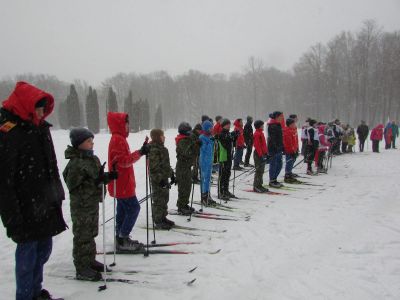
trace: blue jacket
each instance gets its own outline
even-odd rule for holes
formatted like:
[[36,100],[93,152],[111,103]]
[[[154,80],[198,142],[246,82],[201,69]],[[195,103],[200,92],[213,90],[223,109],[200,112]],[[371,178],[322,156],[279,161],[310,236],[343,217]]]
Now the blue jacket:
[[200,160],[199,164],[201,168],[201,169],[205,169],[210,168],[211,170],[213,159],[214,140],[211,140],[210,136],[205,136],[207,135],[202,134],[199,138],[201,142],[200,153]]

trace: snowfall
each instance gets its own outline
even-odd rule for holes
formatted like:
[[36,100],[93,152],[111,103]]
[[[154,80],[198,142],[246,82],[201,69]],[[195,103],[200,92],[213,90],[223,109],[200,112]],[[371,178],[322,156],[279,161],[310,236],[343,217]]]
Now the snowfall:
[[[110,277],[135,280],[132,284],[109,282],[105,291],[98,292],[99,283],[85,282],[72,279],[75,274],[72,258],[72,233],[70,229],[55,237],[53,252],[45,268],[44,285],[54,296],[77,300],[106,299],[287,299],[400,299],[400,191],[399,178],[400,154],[398,150],[381,150],[380,154],[371,152],[371,142],[366,152],[342,155],[334,158],[332,167],[327,174],[301,179],[317,185],[311,186],[300,185],[291,190],[282,191],[287,195],[273,195],[257,194],[244,191],[251,188],[253,176],[243,175],[236,180],[234,193],[240,198],[225,204],[235,209],[228,211],[206,208],[206,212],[233,216],[234,220],[211,220],[193,217],[190,223],[186,217],[174,215],[169,216],[179,225],[194,227],[202,230],[156,231],[156,242],[195,242],[199,244],[161,248],[187,251],[192,253],[177,255],[158,254],[147,257],[140,255],[121,255],[116,257],[116,264]],[[4,228],[0,225],[0,299],[15,299],[14,257],[15,245],[6,235]],[[69,142],[68,131],[52,131],[61,173],[68,162],[64,159],[64,150]],[[134,166],[136,177],[138,198],[145,197],[145,161],[143,157]],[[137,224],[132,232],[132,238],[146,242],[146,206],[144,202]],[[95,152],[102,161],[106,161],[110,134],[102,133],[95,136]],[[177,130],[166,130],[166,141],[173,168],[176,162],[174,139]],[[145,131],[128,136],[131,150],[138,149],[149,132]],[[106,228],[106,247],[109,252],[113,247],[113,222],[108,222]],[[65,185],[66,199],[63,205],[64,217],[71,229],[68,193]],[[113,217],[113,199],[106,195],[106,219]],[[176,208],[177,190],[174,185],[171,190],[169,206],[171,210]],[[103,236],[101,229],[96,240],[98,252],[102,251]],[[305,165],[301,163],[294,171],[305,177]],[[199,185],[195,185],[195,201],[200,199]],[[113,255],[107,255],[107,264],[113,263]],[[212,195],[216,198],[216,187],[212,187]],[[268,171],[263,182],[268,183]],[[96,258],[102,262],[102,254]],[[150,242],[154,239],[151,231]]]

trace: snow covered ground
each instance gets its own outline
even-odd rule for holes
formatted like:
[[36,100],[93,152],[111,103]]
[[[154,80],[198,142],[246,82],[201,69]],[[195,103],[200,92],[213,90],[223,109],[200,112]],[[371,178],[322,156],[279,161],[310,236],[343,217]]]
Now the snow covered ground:
[[[400,154],[398,150],[381,150],[381,154],[368,152],[343,155],[334,159],[332,168],[327,175],[320,175],[307,180],[322,186],[299,186],[296,191],[283,191],[290,195],[280,196],[261,195],[242,191],[251,188],[252,177],[242,176],[236,183],[235,195],[246,199],[233,201],[227,205],[237,208],[232,212],[210,209],[205,211],[236,216],[240,221],[220,221],[195,218],[189,223],[184,216],[170,216],[177,224],[205,229],[228,230],[224,233],[193,231],[191,235],[176,231],[166,232],[157,232],[157,242],[193,241],[201,244],[170,247],[195,252],[188,255],[118,256],[113,277],[133,279],[139,282],[134,284],[109,283],[107,291],[97,292],[98,283],[81,282],[63,278],[63,275],[75,275],[72,260],[72,234],[69,230],[54,238],[54,251],[45,269],[45,286],[53,295],[75,300],[110,299],[323,299],[400,299],[400,193],[399,178]],[[5,236],[5,229],[0,225],[0,299],[14,299],[15,292],[14,271],[14,256],[15,244]],[[66,164],[63,153],[69,140],[67,131],[54,131],[53,135],[61,173]],[[145,195],[145,162],[142,158],[135,166],[138,199]],[[105,133],[95,136],[95,151],[102,161],[106,161],[109,135]],[[145,220],[145,204],[132,237],[146,241]],[[168,130],[166,144],[170,151],[171,163],[175,166],[174,130]],[[147,132],[130,135],[129,140],[132,150],[140,147]],[[112,249],[112,221],[107,227],[107,248]],[[177,190],[173,187],[170,194],[170,209],[175,208]],[[64,213],[66,221],[71,226],[68,198],[64,203]],[[112,199],[107,197],[107,217],[112,216]],[[136,270],[140,273],[128,275],[118,271]],[[97,238],[98,251],[102,246],[102,235]],[[305,168],[302,164],[296,171],[304,174]],[[199,200],[199,189],[196,185],[195,199]],[[189,286],[185,283],[195,278],[195,282]],[[219,254],[208,253],[222,248]],[[108,263],[112,263],[112,256],[107,256]],[[192,274],[187,271],[197,266]],[[245,216],[251,216],[247,222]]]

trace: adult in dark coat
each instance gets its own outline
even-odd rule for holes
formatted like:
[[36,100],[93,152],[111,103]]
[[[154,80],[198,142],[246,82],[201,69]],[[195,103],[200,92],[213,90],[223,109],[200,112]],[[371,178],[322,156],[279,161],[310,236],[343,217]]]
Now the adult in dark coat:
[[279,188],[283,185],[277,181],[277,179],[282,168],[282,155],[284,148],[283,141],[283,137],[282,124],[284,124],[284,117],[282,112],[277,111],[271,114],[267,124],[268,126],[268,137],[267,141],[268,153],[271,156],[269,172],[270,180],[269,186]]
[[253,119],[251,116],[247,116],[247,121],[244,127],[244,136],[246,147],[246,152],[244,166],[246,167],[250,166],[250,163],[249,163],[252,151],[253,145],[253,139],[254,141],[253,133],[253,129],[252,122],[253,124]]
[[359,141],[359,148],[360,152],[363,152],[366,139],[367,139],[369,132],[369,128],[366,124],[365,121],[361,121],[361,123],[357,128],[357,133]]
[[3,103],[0,114],[0,213],[2,221],[7,231],[7,236],[17,243],[16,254],[16,299],[51,299],[49,293],[42,288],[43,272],[43,267],[49,258],[52,250],[52,237],[60,233],[66,229],[61,207],[64,199],[64,191],[60,180],[56,157],[50,131],[50,124],[44,120],[54,109],[54,100],[51,95],[25,82],[18,82],[12,94]]

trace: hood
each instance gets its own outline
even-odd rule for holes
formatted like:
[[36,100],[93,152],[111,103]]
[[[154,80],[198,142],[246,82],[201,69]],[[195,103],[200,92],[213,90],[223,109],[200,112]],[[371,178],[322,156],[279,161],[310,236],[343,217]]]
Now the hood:
[[280,124],[282,126],[281,122],[280,122],[275,119],[269,118],[267,122],[267,125],[278,124]]
[[127,113],[109,112],[108,111],[107,118],[108,125],[112,134],[117,134],[121,135],[128,138],[129,132],[126,132],[126,130],[125,126],[128,115]]
[[242,126],[240,124],[241,119],[236,119],[234,122],[234,126],[238,128],[241,128]]
[[[36,125],[39,125],[47,116],[51,114],[54,108],[54,100],[53,96],[25,82],[17,82],[16,86],[14,90],[9,97],[9,98],[3,101],[3,108],[11,112],[21,118],[22,120],[31,122]],[[41,119],[37,119],[35,111],[35,106],[37,102],[45,97],[47,101],[45,108],[44,117]]]
[[326,126],[327,125],[320,125],[318,128],[318,133],[320,134],[324,134]]
[[376,130],[377,129],[383,130],[384,129],[384,125],[383,124],[379,124],[376,126]]
[[176,145],[178,145],[178,144],[181,140],[185,138],[189,138],[190,136],[185,135],[181,134],[178,134],[175,139]]
[[65,159],[69,159],[78,158],[88,157],[93,155],[93,151],[91,150],[86,151],[80,150],[71,146],[68,145],[67,148],[64,153],[65,157]]

